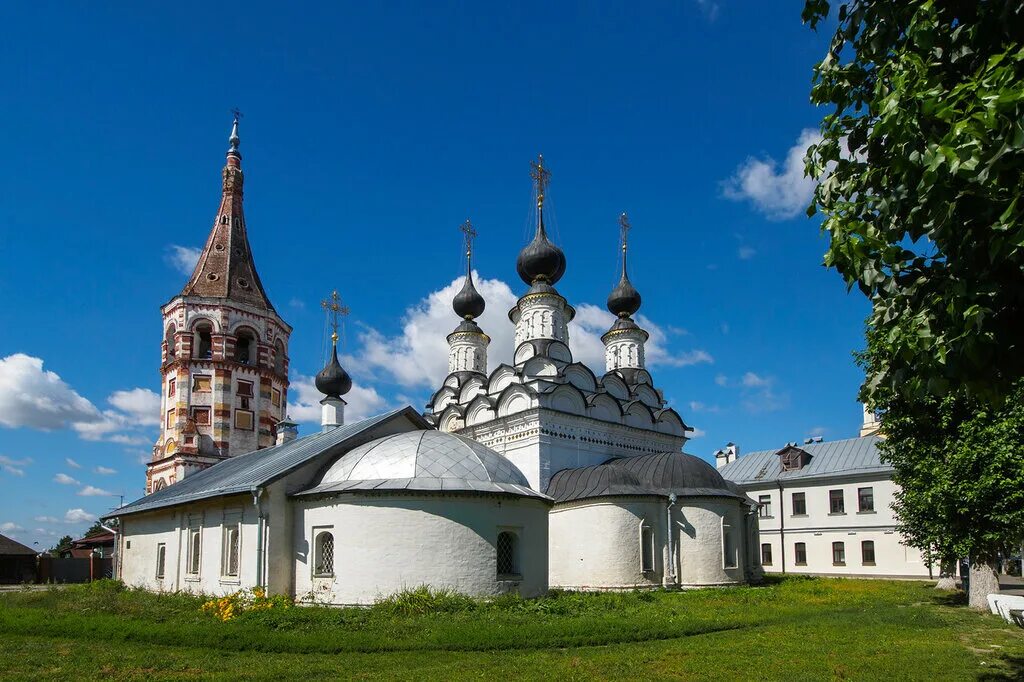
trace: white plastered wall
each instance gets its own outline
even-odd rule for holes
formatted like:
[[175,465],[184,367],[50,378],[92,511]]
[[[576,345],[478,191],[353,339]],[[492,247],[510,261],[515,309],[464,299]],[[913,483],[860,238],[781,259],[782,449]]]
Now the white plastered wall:
[[[310,597],[317,603],[346,604],[366,604],[398,591],[423,585],[452,589],[471,595],[485,596],[517,591],[526,598],[543,594],[548,588],[548,504],[536,499],[485,495],[417,494],[346,494],[322,499],[296,500],[294,526],[296,545],[294,569],[297,598]],[[520,579],[499,579],[496,570],[496,535],[505,529],[517,534]],[[334,536],[334,576],[324,578],[313,576],[314,532],[328,529]]]

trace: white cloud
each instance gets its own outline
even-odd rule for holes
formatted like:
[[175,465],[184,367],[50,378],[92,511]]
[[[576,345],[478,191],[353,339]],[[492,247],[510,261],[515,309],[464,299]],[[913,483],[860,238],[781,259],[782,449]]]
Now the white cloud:
[[696,5],[704,15],[708,22],[714,22],[717,18],[720,8],[719,3],[714,0],[695,0]]
[[106,490],[89,485],[85,485],[77,494],[80,496],[112,496],[113,494]]
[[771,384],[771,380],[767,378],[758,375],[752,372],[746,372],[742,377],[741,382],[744,387],[763,387]]
[[[321,424],[321,406],[318,401],[324,397],[315,387],[314,378],[297,374],[291,381],[289,388],[289,399],[287,414],[294,420],[301,423]],[[347,404],[345,408],[345,423],[352,423],[386,411],[392,405],[373,388],[354,383],[352,389],[343,397]]]
[[148,389],[140,388],[135,388],[130,390],[122,390],[116,391],[108,398],[108,402],[130,418],[134,424],[142,426],[158,426],[160,422],[160,407],[161,399],[158,394]]
[[753,258],[756,254],[756,250],[752,247],[743,245],[745,246],[739,246],[737,254],[738,258],[742,260],[749,260]]
[[201,252],[200,248],[191,247],[176,245],[168,245],[165,255],[165,261],[175,269],[186,276],[190,276],[194,270]]
[[699,401],[689,401],[689,407],[692,412],[697,412],[716,413],[720,412],[720,407],[716,405],[708,405]]
[[57,473],[53,480],[57,483],[64,485],[78,485],[79,481],[68,475],[64,473]]
[[752,372],[745,372],[741,379],[742,393],[741,405],[750,413],[762,413],[775,411],[785,408],[788,404],[789,398],[787,393],[778,393],[774,388],[775,381],[773,377],[765,377]]
[[804,176],[804,156],[809,146],[822,140],[820,133],[812,129],[806,129],[801,132],[797,141],[788,151],[781,168],[776,160],[769,157],[758,159],[751,156],[739,166],[733,176],[723,184],[723,193],[728,199],[749,201],[756,209],[772,220],[780,220],[794,217],[806,209],[810,202],[815,185],[815,180]]
[[97,466],[94,470],[95,473],[102,475],[112,475],[117,473],[117,470],[110,468],[102,466]]
[[70,423],[95,421],[100,418],[99,410],[88,400],[77,393],[54,372],[43,369],[43,359],[18,353],[0,359],[0,425],[13,428],[22,427],[49,430],[64,428]]
[[13,522],[5,522],[0,524],[0,531],[5,532],[18,532],[26,530],[17,524]]
[[55,517],[49,516],[36,516],[33,520],[39,523],[60,523],[61,521]]
[[297,310],[304,310],[306,306],[304,301],[296,297],[294,297],[289,300],[288,305],[293,308]]
[[691,432],[688,432],[688,438],[691,440],[704,437],[706,436],[706,432],[703,430],[698,428],[694,428]]
[[81,508],[68,509],[63,520],[68,523],[82,523],[95,521],[97,517]]
[[717,374],[714,380],[717,385],[724,387],[728,385],[728,377],[723,374]]
[[82,465],[78,463],[70,457],[66,457],[65,460],[68,466],[78,469],[82,468]]
[[816,426],[811,429],[809,433],[809,437],[823,437],[828,431],[827,427],[821,426]]
[[21,477],[25,475],[24,467],[32,463],[32,458],[25,458],[17,460],[7,456],[0,455],[0,470],[13,475]]

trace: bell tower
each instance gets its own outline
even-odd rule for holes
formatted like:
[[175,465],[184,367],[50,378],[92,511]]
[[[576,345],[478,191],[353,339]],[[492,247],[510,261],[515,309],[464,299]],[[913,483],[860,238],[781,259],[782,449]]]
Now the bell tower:
[[288,382],[288,345],[291,327],[281,319],[265,293],[250,250],[243,211],[243,177],[238,131],[240,115],[236,110],[222,177],[222,196],[214,224],[192,274],[182,291],[162,307],[163,331],[161,366],[161,428],[147,471],[146,489],[149,494],[228,457],[275,445],[277,423],[285,417]]

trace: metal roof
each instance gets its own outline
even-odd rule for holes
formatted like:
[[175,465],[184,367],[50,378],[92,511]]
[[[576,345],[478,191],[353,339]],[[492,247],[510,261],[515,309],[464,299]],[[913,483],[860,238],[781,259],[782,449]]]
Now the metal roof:
[[345,444],[357,439],[381,424],[399,417],[407,418],[420,428],[428,428],[426,422],[409,406],[357,422],[340,426],[273,447],[254,451],[229,458],[169,486],[112,511],[106,518],[152,510],[214,497],[247,492],[271,482],[320,455],[332,450],[341,450]]
[[0,556],[34,556],[39,552],[4,535],[0,535]]
[[531,488],[525,476],[505,457],[473,440],[459,435],[430,430],[392,434],[366,443],[343,455],[329,467],[316,485],[297,494],[310,495],[332,492],[402,490],[406,491],[475,492],[489,492],[541,498],[546,497]]
[[783,472],[777,453],[782,449],[757,451],[744,455],[719,470],[723,477],[738,484],[745,485],[766,482],[775,482],[800,479],[823,478],[851,474],[880,473],[890,472],[892,467],[881,462],[877,446],[879,439],[876,435],[864,437],[797,445],[810,455],[809,462],[801,469]]
[[651,495],[665,497],[672,493],[681,496],[711,496],[747,499],[727,481],[708,463],[692,455],[679,452],[670,452],[650,455],[616,458],[599,465],[561,470],[552,476],[546,492],[557,503],[599,497],[630,495]]

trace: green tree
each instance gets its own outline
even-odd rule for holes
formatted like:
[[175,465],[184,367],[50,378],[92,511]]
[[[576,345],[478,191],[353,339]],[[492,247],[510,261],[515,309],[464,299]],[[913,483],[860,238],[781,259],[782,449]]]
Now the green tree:
[[[889,352],[870,366],[866,396],[884,384],[920,396],[940,396],[963,387],[986,402],[999,403],[1024,373],[1024,201],[1020,200],[1024,184],[1024,6],[1016,0],[853,0],[840,5],[835,15],[838,23],[827,54],[814,68],[811,101],[830,107],[821,124],[823,140],[808,150],[807,171],[820,180],[810,212],[821,211],[830,241],[824,261],[873,300],[870,327],[882,330]],[[806,0],[803,17],[813,28],[829,16],[827,0]]]
[[55,546],[49,549],[49,553],[55,556],[59,556],[61,552],[69,550],[74,539],[69,535],[65,535],[59,539]]
[[106,529],[101,522],[98,520],[93,522],[93,523],[83,536],[84,537],[103,532],[107,532]]
[[[824,261],[872,300],[861,399],[883,412],[884,454],[903,489],[895,507],[910,543],[944,558],[969,555],[974,563],[971,583],[992,585],[994,553],[1020,538],[1023,518],[1005,505],[1019,503],[1024,480],[1020,405],[1024,394],[1024,201],[1024,6],[1017,0],[850,0],[836,9],[836,27],[827,54],[815,67],[810,99],[829,108],[821,124],[822,140],[807,151],[807,172],[819,181],[809,216],[820,210],[830,240]],[[831,15],[828,0],[806,0],[802,18],[814,28]],[[978,596],[972,587],[971,604],[978,606]]]

